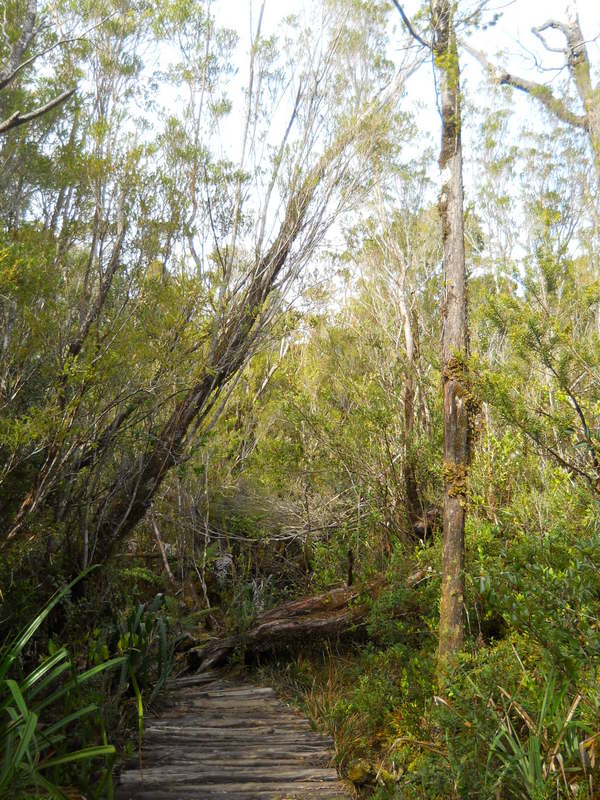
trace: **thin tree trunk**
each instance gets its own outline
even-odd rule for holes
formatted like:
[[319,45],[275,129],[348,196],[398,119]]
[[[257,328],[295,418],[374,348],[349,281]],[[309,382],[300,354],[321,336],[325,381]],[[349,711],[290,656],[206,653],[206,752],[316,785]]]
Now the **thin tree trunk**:
[[465,359],[468,354],[466,285],[464,239],[461,131],[459,72],[458,56],[453,20],[453,7],[448,0],[433,0],[434,56],[438,72],[442,126],[442,138],[439,162],[442,182],[439,206],[442,225],[445,290],[443,317],[442,347],[444,420],[444,490],[442,584],[439,636],[439,655],[440,677],[444,674],[449,658],[461,649],[464,636],[463,601],[464,589],[464,549],[465,489],[469,444],[468,394],[465,378]]
[[404,327],[407,364],[406,368],[404,392],[404,476],[407,506],[410,520],[413,525],[420,518],[422,509],[419,498],[414,447],[415,414],[414,410],[415,392],[414,378],[415,370],[415,350],[408,306],[405,295],[405,288],[403,284],[400,304]]
[[[391,224],[386,211],[381,187],[378,182],[377,188],[379,217],[384,231],[389,232],[383,237],[382,244],[385,259],[388,253],[395,259],[398,271],[397,301],[402,324],[406,357],[406,366],[404,378],[404,418],[403,441],[404,469],[403,473],[407,512],[411,525],[414,525],[421,516],[414,451],[415,403],[415,345],[406,286],[408,267],[408,262],[394,238]],[[392,279],[396,282],[396,274],[391,274]]]
[[172,587],[176,587],[176,581],[169,564],[165,546],[160,535],[160,531],[158,527],[154,510],[152,510],[151,519],[152,526],[155,537],[167,576],[168,580]]

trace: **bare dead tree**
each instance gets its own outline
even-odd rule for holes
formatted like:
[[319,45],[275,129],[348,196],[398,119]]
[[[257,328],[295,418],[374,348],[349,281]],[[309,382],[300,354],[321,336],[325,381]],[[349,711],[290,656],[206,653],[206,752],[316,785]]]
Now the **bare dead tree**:
[[[582,32],[579,18],[573,3],[567,3],[567,21],[549,19],[532,30],[547,51],[564,55],[565,64],[570,78],[575,88],[583,113],[572,106],[570,100],[565,96],[557,96],[549,86],[541,82],[525,79],[491,63],[483,52],[463,42],[464,48],[477,59],[487,72],[494,84],[511,86],[531,96],[554,117],[572,127],[583,131],[587,136],[593,157],[597,180],[600,180],[600,86],[592,81],[591,66],[587,44]],[[564,38],[564,46],[559,48],[551,45],[545,35],[550,30],[559,32]]]

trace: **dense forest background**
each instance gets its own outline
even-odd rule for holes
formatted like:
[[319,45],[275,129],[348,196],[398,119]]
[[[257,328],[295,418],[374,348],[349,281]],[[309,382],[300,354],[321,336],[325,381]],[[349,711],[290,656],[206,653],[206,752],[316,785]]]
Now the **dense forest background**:
[[[502,25],[502,11],[485,2],[435,0],[409,16],[396,0],[315,0],[273,24],[260,3],[240,4],[249,40],[227,25],[228,10],[216,0],[5,0],[0,9],[0,591],[3,645],[0,655],[0,797],[112,797],[115,769],[143,733],[144,710],[158,700],[170,674],[200,664],[225,636],[237,636],[228,661],[274,683],[335,739],[337,768],[362,794],[385,798],[592,798],[600,796],[600,493],[600,90],[597,83],[598,31],[583,31],[571,4],[557,20],[537,19],[538,72],[509,73],[503,55],[480,47],[485,32]],[[346,609],[326,637],[308,624],[301,639],[252,640],[256,620],[295,598],[315,598],[335,587],[348,587]],[[414,102],[415,75],[437,105],[434,114]],[[459,84],[462,64],[469,63],[469,84]]]

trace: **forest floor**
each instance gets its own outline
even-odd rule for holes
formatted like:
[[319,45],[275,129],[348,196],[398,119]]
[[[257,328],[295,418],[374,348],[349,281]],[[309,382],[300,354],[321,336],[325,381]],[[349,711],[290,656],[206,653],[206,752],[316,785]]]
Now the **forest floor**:
[[256,686],[218,672],[205,672],[173,681],[168,705],[145,725],[141,754],[126,765],[120,777],[116,800],[216,800],[293,799],[302,800],[348,798],[351,794],[338,777],[336,770],[331,765],[333,744],[330,738],[312,730],[307,720],[283,702],[272,688]]

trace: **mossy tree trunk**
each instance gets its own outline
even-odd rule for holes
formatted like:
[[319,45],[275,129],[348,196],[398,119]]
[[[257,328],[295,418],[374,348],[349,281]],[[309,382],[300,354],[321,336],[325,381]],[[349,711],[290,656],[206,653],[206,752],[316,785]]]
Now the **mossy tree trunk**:
[[434,39],[433,48],[439,83],[439,98],[442,120],[442,138],[439,162],[441,173],[441,189],[439,207],[442,225],[445,290],[443,314],[442,350],[444,418],[444,492],[442,582],[439,637],[439,658],[440,676],[444,674],[449,660],[462,646],[464,634],[463,607],[464,581],[464,556],[465,484],[468,461],[469,435],[468,393],[465,383],[465,360],[468,354],[468,339],[464,233],[459,65],[453,18],[455,7],[449,0],[434,0],[432,7]]

